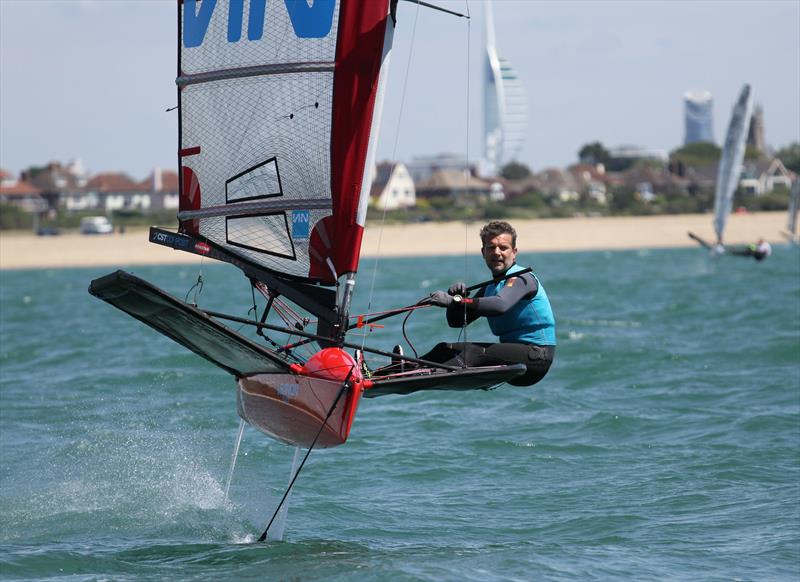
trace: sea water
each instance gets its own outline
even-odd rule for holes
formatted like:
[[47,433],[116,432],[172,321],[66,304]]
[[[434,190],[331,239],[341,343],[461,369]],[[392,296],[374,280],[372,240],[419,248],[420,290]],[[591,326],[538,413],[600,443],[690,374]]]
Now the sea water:
[[[0,271],[0,577],[5,580],[213,580],[217,579],[368,580],[488,580],[685,579],[797,580],[800,575],[800,250],[780,245],[766,262],[730,257],[711,262],[700,249],[522,254],[519,263],[535,267],[551,299],[558,323],[556,362],[547,377],[533,388],[501,387],[494,391],[420,393],[363,400],[346,446],[313,452],[293,489],[283,542],[255,543],[286,487],[294,450],[246,428],[227,501],[225,490],[237,429],[234,382],[229,375],[86,292],[89,281],[110,269]],[[480,282],[489,274],[476,256],[364,260],[353,310],[354,314],[406,305],[457,280]],[[246,317],[252,298],[245,279],[227,265],[136,267],[130,270],[183,299],[202,272],[204,287],[197,300],[204,307]],[[419,353],[441,340],[457,340],[459,331],[447,329],[441,309],[428,308],[410,316],[404,330]],[[368,345],[388,350],[402,339],[402,317],[395,317],[363,338]],[[467,339],[489,340],[486,324],[475,324]]]

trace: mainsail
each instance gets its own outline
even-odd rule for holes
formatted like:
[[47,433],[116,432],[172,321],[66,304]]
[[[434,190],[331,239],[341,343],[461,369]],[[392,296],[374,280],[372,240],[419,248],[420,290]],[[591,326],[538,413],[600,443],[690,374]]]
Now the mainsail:
[[798,233],[797,229],[798,213],[800,209],[800,178],[796,178],[793,182],[791,188],[788,212],[787,229],[793,242],[798,242]]
[[717,237],[717,242],[722,244],[727,218],[731,211],[734,193],[739,182],[745,151],[746,141],[752,110],[752,100],[750,86],[744,85],[732,113],[719,166],[716,186],[714,210],[714,227]]
[[357,271],[381,110],[381,103],[394,27],[389,12],[389,0],[316,0],[310,7],[306,0],[229,0],[179,1],[179,129],[181,177],[179,219],[182,232],[210,242],[224,252],[286,278],[330,285]]

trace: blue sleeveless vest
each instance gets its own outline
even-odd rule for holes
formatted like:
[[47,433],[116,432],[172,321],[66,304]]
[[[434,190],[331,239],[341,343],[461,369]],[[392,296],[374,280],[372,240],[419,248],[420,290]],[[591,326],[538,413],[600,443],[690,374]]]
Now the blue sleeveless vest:
[[[487,317],[491,331],[499,337],[501,343],[519,343],[556,346],[554,315],[546,291],[537,277],[538,291],[535,297],[531,299],[523,299],[503,315]],[[504,280],[486,287],[484,293],[486,297],[497,295],[508,280]],[[524,269],[515,264],[506,273],[510,274]]]

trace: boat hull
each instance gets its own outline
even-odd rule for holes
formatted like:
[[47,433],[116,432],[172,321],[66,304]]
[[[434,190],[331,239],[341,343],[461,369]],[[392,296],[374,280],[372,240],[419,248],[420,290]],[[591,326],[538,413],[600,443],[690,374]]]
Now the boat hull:
[[329,418],[325,420],[341,389],[342,381],[292,374],[257,374],[238,379],[237,396],[237,410],[240,417],[266,435],[293,446],[309,447],[324,423],[324,427],[316,441],[315,448],[329,448],[344,444],[347,440],[362,392],[361,382],[352,382],[339,399]]

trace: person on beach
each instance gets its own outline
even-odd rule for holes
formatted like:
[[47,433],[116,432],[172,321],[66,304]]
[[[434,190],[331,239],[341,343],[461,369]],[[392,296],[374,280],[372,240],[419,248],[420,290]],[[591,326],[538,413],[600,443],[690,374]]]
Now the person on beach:
[[419,359],[457,366],[480,366],[522,363],[528,368],[524,374],[508,382],[514,386],[530,386],[542,380],[552,365],[555,353],[556,341],[554,316],[546,291],[536,276],[531,271],[516,277],[510,275],[525,269],[516,264],[516,231],[509,223],[502,221],[491,221],[480,230],[482,256],[493,277],[492,282],[478,290],[475,296],[471,299],[463,282],[454,283],[447,291],[439,290],[431,294],[428,301],[434,305],[445,308],[447,321],[450,327],[465,327],[480,317],[486,317],[491,330],[499,339],[499,343],[440,343]]
[[756,243],[742,246],[726,246],[720,240],[713,246],[693,233],[689,232],[689,237],[696,241],[705,248],[710,250],[713,254],[718,255],[728,254],[734,256],[752,257],[757,261],[761,261],[771,255],[772,249],[770,244],[761,237]]

